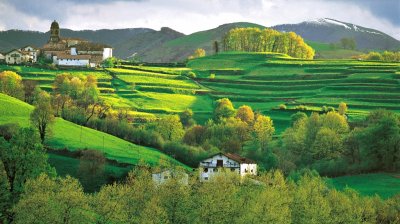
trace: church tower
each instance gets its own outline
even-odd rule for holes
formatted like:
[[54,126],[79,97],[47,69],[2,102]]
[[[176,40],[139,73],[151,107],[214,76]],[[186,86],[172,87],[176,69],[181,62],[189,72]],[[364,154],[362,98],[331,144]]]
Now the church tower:
[[60,32],[59,25],[55,20],[51,23],[50,34],[50,38],[49,42],[52,43],[58,43],[60,40],[60,35],[59,37]]

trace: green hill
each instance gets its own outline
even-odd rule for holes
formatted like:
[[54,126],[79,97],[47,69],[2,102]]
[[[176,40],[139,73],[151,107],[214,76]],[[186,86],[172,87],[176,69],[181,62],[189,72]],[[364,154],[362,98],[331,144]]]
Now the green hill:
[[356,56],[366,53],[361,51],[356,50],[342,49],[338,48],[332,49],[330,45],[330,44],[321,42],[311,41],[307,40],[306,43],[312,47],[316,52],[314,59],[348,59],[354,57],[352,56]]
[[[105,133],[88,128],[79,126],[73,123],[57,118],[51,135],[45,143],[48,146],[55,149],[62,149],[66,148],[72,151],[86,148],[98,150],[104,152],[106,158],[122,163],[135,164],[141,159],[150,164],[154,165],[158,164],[160,158],[164,158],[175,164],[182,164],[177,161],[158,151],[149,147],[139,146]],[[0,124],[9,123],[17,123],[23,126],[29,126],[29,116],[34,107],[14,98],[0,93]]]
[[221,42],[222,37],[230,30],[234,28],[247,27],[251,27],[264,28],[266,27],[253,23],[239,22],[235,23],[225,24],[213,29],[197,32],[189,35],[174,39],[170,41],[166,42],[159,47],[153,49],[147,52],[146,51],[146,55],[139,54],[142,58],[143,61],[150,62],[161,62],[182,61],[186,60],[197,48],[201,48],[205,49],[207,54],[210,54],[214,51],[212,45],[215,40]]

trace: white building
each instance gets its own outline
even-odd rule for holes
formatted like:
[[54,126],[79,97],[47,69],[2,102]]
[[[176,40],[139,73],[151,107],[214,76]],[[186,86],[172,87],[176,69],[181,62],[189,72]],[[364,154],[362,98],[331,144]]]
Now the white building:
[[24,63],[29,62],[29,55],[23,52],[18,49],[13,49],[15,50],[9,51],[9,52],[5,54],[5,60],[7,64],[20,64]]
[[199,166],[200,178],[201,181],[206,181],[210,179],[214,175],[220,172],[224,169],[228,171],[235,172],[239,174],[242,177],[246,175],[257,175],[257,165],[254,161],[240,156],[236,154],[228,153],[219,153],[212,156],[200,162]]
[[20,49],[20,51],[27,55],[29,55],[29,57],[28,61],[32,63],[36,63],[37,62],[37,58],[39,53],[39,50],[38,49],[28,45],[29,46],[26,46]]
[[88,66],[92,67],[90,63],[90,59],[91,57],[87,55],[75,55],[63,54],[59,54],[55,56],[53,56],[53,63],[54,63],[59,66],[64,66],[83,67],[88,67]]
[[5,55],[1,53],[0,54],[0,62],[5,62]]
[[182,171],[172,170],[163,170],[165,171],[160,171],[162,172],[152,174],[152,178],[155,183],[158,184],[162,184],[172,178],[178,178],[181,183],[185,185],[188,185],[188,181],[189,177],[188,174]]

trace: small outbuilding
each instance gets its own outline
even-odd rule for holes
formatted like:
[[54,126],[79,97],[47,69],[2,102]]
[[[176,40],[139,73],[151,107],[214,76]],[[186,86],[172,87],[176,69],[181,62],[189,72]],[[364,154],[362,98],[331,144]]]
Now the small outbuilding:
[[162,184],[170,179],[175,178],[179,180],[182,184],[187,185],[188,185],[188,182],[189,178],[188,174],[182,171],[178,170],[173,170],[167,169],[157,173],[153,173],[152,176],[153,181],[157,184]]

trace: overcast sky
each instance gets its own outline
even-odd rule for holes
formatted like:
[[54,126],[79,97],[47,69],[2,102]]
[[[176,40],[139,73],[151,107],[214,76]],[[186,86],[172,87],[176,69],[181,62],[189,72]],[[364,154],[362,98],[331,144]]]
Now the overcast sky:
[[61,27],[76,30],[88,29],[117,28],[127,28],[144,27],[156,29],[166,26],[186,34],[208,29],[227,23],[243,21],[256,23],[266,26],[271,26],[286,23],[296,23],[308,20],[326,17],[380,30],[400,40],[400,0],[0,0],[0,30],[17,29],[29,30],[48,31],[52,20],[58,20]]

